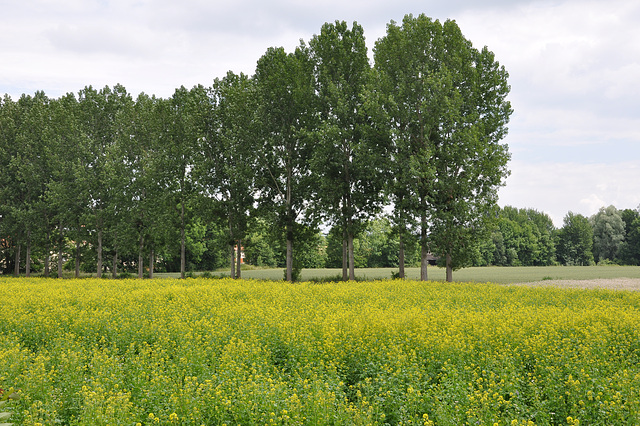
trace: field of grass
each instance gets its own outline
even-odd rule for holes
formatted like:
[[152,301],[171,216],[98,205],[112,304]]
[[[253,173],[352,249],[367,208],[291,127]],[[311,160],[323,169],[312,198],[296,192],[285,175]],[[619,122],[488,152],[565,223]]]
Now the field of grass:
[[23,425],[224,425],[239,424],[320,425],[367,424],[508,425],[603,425],[640,423],[640,292],[507,286],[490,284],[393,281],[319,284],[220,279],[106,280],[91,279],[73,280],[0,278],[3,307],[0,311],[0,386],[6,395],[17,388],[21,399],[9,401],[2,410],[13,413],[10,421]]
[[[465,282],[522,283],[546,280],[579,280],[625,278],[640,278],[640,266],[625,266],[608,265],[604,266],[559,266],[537,267],[472,267],[453,272],[454,281]],[[367,268],[365,269],[356,269],[356,278],[366,280],[390,279],[392,272],[398,272],[397,268]],[[242,271],[243,278],[254,279],[283,280],[283,269],[251,269]],[[342,269],[303,269],[301,274],[302,280],[320,279],[342,277]],[[430,280],[439,281],[445,281],[445,268],[429,267],[428,271]],[[407,279],[419,279],[420,275],[419,268],[406,268]],[[180,274],[155,274],[159,276],[177,278]],[[229,276],[224,272],[215,272],[216,276],[221,274]]]

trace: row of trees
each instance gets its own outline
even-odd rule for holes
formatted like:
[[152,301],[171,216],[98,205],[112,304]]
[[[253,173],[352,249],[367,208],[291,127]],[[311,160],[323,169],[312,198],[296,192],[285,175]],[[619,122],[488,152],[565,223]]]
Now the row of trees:
[[369,63],[363,29],[355,22],[350,29],[344,21],[324,25],[318,35],[289,53],[281,48],[271,48],[258,60],[254,76],[229,73],[209,87],[179,88],[169,100],[141,94],[134,100],[122,85],[98,90],[91,87],[53,100],[41,92],[14,101],[6,95],[0,105],[0,157],[1,173],[0,238],[8,264],[29,274],[35,255],[48,275],[51,256],[56,254],[60,274],[67,244],[73,241],[76,274],[83,259],[93,258],[98,277],[107,269],[106,257],[110,255],[113,274],[126,256],[142,276],[146,258],[151,276],[157,262],[171,263],[178,259],[180,272],[185,275],[188,251],[194,259],[224,257],[206,241],[223,241],[232,276],[240,276],[240,260],[234,247],[242,247],[255,227],[265,227],[280,238],[287,280],[294,279],[296,259],[304,258],[304,252],[293,248],[317,237],[319,224],[329,224],[341,236],[343,277],[354,279],[354,240],[386,204],[393,207],[391,228],[398,237],[399,275],[404,276],[405,244],[417,235],[423,279],[427,279],[427,254],[432,251],[444,258],[450,280],[452,270],[468,264],[495,215],[497,190],[507,176],[508,149],[502,143],[510,113],[508,75],[488,49],[476,50],[452,20],[441,23],[427,17],[407,15],[401,24],[389,23],[387,35],[375,43],[373,66]]

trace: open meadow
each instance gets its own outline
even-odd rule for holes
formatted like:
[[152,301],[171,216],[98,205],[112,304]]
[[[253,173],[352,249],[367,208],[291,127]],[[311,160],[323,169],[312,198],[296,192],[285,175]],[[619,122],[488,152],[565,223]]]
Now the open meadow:
[[4,307],[0,311],[0,387],[4,396],[16,391],[20,398],[8,401],[0,410],[11,414],[9,422],[22,425],[220,425],[227,424],[334,425],[357,424],[604,425],[640,423],[640,292],[604,289],[580,289],[551,286],[511,286],[495,284],[426,282],[389,280],[349,283],[289,283],[272,281],[216,279],[103,280],[93,279],[2,278],[0,284]]
[[[462,282],[497,283],[508,284],[547,281],[547,284],[559,281],[574,280],[616,279],[624,278],[640,279],[640,266],[630,266],[605,265],[603,266],[547,266],[525,267],[471,267],[462,269],[453,273],[454,281]],[[355,268],[356,279],[363,280],[379,280],[390,279],[393,273],[398,273],[398,268]],[[283,268],[263,269],[249,267],[242,271],[243,278],[254,279],[283,280]],[[301,274],[302,280],[308,280],[339,279],[342,275],[342,269],[302,269]],[[445,269],[431,265],[428,269],[429,279],[435,281],[445,281]],[[419,279],[420,275],[419,268],[406,268],[407,279]],[[179,273],[172,274],[155,274],[159,277],[179,278]],[[224,270],[213,273],[217,275],[229,275],[228,271]]]

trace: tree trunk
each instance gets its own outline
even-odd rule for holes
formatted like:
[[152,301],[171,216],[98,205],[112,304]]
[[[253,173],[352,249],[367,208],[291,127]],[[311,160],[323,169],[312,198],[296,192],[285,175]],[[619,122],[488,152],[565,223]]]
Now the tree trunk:
[[288,222],[286,226],[286,236],[287,240],[286,243],[286,279],[289,283],[293,281],[293,225],[291,221],[292,214],[289,211],[288,218],[289,216]]
[[63,256],[62,249],[63,248],[59,247],[58,255],[57,268],[57,272],[58,278],[62,278],[63,274]]
[[75,258],[75,277],[79,279],[80,271],[80,243],[77,239],[76,243]]
[[20,270],[20,265],[21,249],[21,245],[18,243],[16,246],[15,257],[14,270],[14,274],[16,277],[19,276]]
[[58,274],[58,278],[62,278],[63,268],[63,255],[62,248],[64,240],[63,235],[63,230],[62,221],[60,221],[59,225],[59,229],[60,237],[58,247],[58,260],[57,264]]
[[287,241],[286,264],[286,275],[288,283],[293,281],[293,243],[292,239],[288,238]]
[[45,277],[49,277],[50,273],[50,232],[51,231],[47,230],[47,235],[45,251],[44,268],[44,275]]
[[31,267],[31,246],[30,237],[28,237],[27,245],[26,250],[25,271],[25,275],[26,277],[30,277]]
[[144,242],[144,238],[141,234],[139,242],[138,270],[138,278],[143,280],[144,276],[144,265],[143,256]]
[[116,279],[117,277],[117,270],[118,254],[117,247],[114,251],[114,253],[112,263],[112,278]]
[[399,272],[398,277],[404,280],[405,276],[405,259],[404,242],[403,235],[404,234],[400,233],[399,238],[399,253],[398,257],[399,265]]
[[287,164],[286,199],[287,212],[286,221],[286,237],[287,241],[286,245],[286,279],[289,283],[293,281],[293,230],[295,221],[292,207],[293,203],[292,192],[292,183],[293,169],[290,164]]
[[154,252],[153,248],[150,249],[149,269],[149,279],[152,279],[153,277],[154,263],[155,263]]
[[235,248],[233,243],[230,243],[229,246],[230,267],[230,276],[233,280],[234,279],[236,278],[235,271]]
[[348,241],[346,227],[344,231],[343,229],[343,236],[342,259],[342,280],[347,282],[348,278]]
[[421,281],[427,281],[428,279],[428,251],[426,247],[422,245],[421,250],[421,259],[420,276]]
[[421,259],[420,276],[422,281],[428,281],[428,269],[427,271],[428,263],[427,235],[426,222],[426,217],[423,213],[421,220],[422,223],[421,228]]
[[230,276],[232,279],[236,279],[235,264],[236,266],[235,257],[235,248],[234,246],[235,242],[233,236],[233,228],[231,220],[231,213],[229,209],[229,230],[228,228],[229,236],[229,242],[230,250],[229,254],[230,262]]
[[181,201],[181,278],[183,279],[185,278],[186,264],[186,255],[185,232],[185,212],[184,201]]
[[355,265],[354,250],[354,246],[353,241],[354,237],[352,232],[348,232],[348,240],[349,262],[349,280],[354,281],[355,279]]
[[237,263],[237,267],[236,276],[239,280],[241,277],[241,273],[242,253],[242,248],[241,243],[242,245],[242,240],[238,239],[240,240],[237,240],[237,257],[236,259]]
[[102,276],[102,269],[103,265],[102,258],[102,231],[101,227],[99,227],[98,232],[98,236],[97,257],[97,278],[101,278]]
[[452,261],[451,254],[447,252],[446,259],[446,281],[448,282],[452,282]]

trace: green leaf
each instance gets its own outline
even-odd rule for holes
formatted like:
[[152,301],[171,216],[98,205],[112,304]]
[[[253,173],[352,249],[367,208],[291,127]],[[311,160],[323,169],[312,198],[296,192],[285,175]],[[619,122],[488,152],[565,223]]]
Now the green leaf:
[[12,413],[8,412],[2,412],[4,413],[0,413],[0,420],[7,420],[11,417]]

